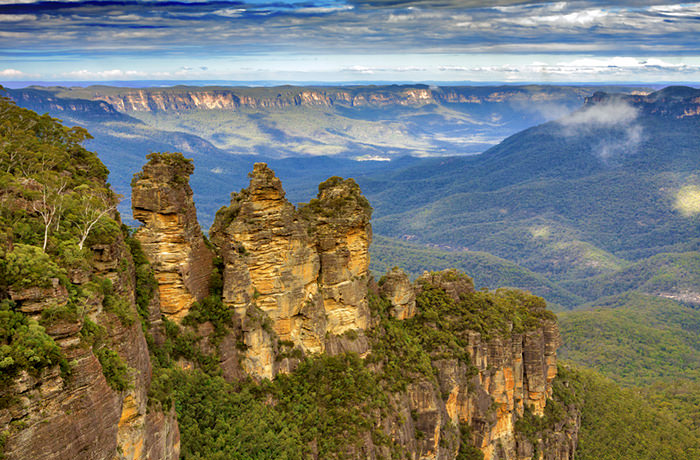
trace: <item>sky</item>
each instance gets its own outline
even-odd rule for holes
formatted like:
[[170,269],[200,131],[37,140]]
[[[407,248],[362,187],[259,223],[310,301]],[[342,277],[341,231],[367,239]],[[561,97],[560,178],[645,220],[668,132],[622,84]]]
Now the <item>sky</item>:
[[135,80],[323,82],[399,81],[404,82],[534,82],[555,83],[578,82],[700,82],[700,3],[673,4],[654,0],[545,2],[461,0],[284,0],[214,1],[126,0],[60,1],[0,0],[0,84],[22,81],[116,81]]

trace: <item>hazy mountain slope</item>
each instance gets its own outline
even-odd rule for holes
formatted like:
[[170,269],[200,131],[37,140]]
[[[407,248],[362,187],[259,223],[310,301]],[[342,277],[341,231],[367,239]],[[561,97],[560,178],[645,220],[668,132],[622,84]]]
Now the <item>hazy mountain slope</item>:
[[613,382],[590,370],[574,369],[560,366],[560,374],[565,382],[575,389],[578,400],[583,406],[576,459],[582,460],[669,460],[697,458],[700,453],[700,438],[694,428],[685,421],[679,421],[674,414],[659,405],[650,402],[647,397],[634,390],[621,388]]
[[[677,99],[674,87],[644,98],[598,96],[590,99],[584,108],[567,118],[523,131],[476,157],[427,160],[390,176],[360,182],[379,210],[375,223],[377,232],[390,236],[411,235],[417,241],[487,251],[512,260],[529,268],[563,279],[613,271],[621,266],[607,252],[624,257],[645,257],[664,250],[683,251],[683,245],[697,236],[700,162],[700,119],[697,100],[700,90],[679,91],[684,96],[691,92],[693,97]],[[568,253],[552,258],[547,254],[562,248],[579,247],[575,252],[596,254],[561,270],[568,261]]]
[[588,304],[585,309],[559,313],[558,317],[565,346],[561,349],[562,357],[580,365],[595,369],[624,386],[638,388],[635,392],[658,408],[662,408],[682,423],[683,431],[690,431],[696,439],[700,439],[700,415],[697,410],[700,399],[700,311],[669,299],[633,292],[599,299]]
[[660,378],[691,378],[697,381],[700,377],[700,311],[678,303],[672,300],[638,293],[626,293],[621,295],[603,298],[590,303],[587,309],[558,313],[565,345],[562,352],[566,359],[601,370],[605,374],[623,384],[649,384]]

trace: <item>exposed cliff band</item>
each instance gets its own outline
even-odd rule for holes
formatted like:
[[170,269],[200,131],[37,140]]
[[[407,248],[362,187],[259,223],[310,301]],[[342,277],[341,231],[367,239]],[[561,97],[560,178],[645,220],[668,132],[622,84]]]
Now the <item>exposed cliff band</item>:
[[145,224],[136,232],[136,237],[140,242],[153,268],[160,292],[161,310],[168,317],[179,322],[187,313],[192,303],[202,299],[208,294],[213,255],[205,243],[196,215],[192,191],[189,185],[189,177],[194,170],[191,160],[186,160],[180,153],[149,154],[149,161],[140,173],[136,174],[132,182],[132,205],[134,218]]
[[223,300],[234,308],[241,320],[248,349],[244,366],[249,373],[263,377],[274,377],[274,339],[258,320],[256,311],[260,310],[278,338],[291,343],[307,353],[316,353],[325,351],[327,337],[351,330],[364,330],[368,325],[367,282],[369,278],[370,206],[353,181],[334,178],[319,186],[319,197],[298,210],[286,200],[280,181],[264,163],[256,163],[252,174],[249,188],[232,195],[231,205],[220,210],[211,229],[212,242],[218,247],[224,260]]

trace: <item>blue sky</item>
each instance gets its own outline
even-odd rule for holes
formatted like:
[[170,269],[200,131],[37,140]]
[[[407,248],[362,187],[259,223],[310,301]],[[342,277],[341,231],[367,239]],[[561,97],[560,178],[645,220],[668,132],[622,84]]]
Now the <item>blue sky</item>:
[[274,81],[358,81],[649,82],[700,82],[700,3],[676,4],[644,0],[615,2],[589,0],[565,2],[379,0],[185,1],[62,1],[0,0],[0,82],[25,81],[205,80]]

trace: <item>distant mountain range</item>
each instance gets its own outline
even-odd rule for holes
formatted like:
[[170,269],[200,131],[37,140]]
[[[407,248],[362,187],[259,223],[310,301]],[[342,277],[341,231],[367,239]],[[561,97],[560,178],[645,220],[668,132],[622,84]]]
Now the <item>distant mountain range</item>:
[[[601,87],[527,86],[474,87],[411,85],[386,85],[380,86],[306,87],[285,86],[275,87],[217,87],[117,88],[109,86],[33,88],[10,90],[11,97],[23,106],[37,111],[79,118],[83,121],[128,121],[140,120],[152,128],[196,135],[231,153],[261,155],[274,158],[311,155],[327,155],[354,158],[390,158],[408,154],[416,156],[457,155],[479,153],[509,135],[538,123],[556,118],[577,108],[584,99]],[[608,87],[609,91],[633,91],[628,87]]]
[[589,98],[581,109],[559,120],[528,129],[510,137],[497,146],[478,156],[426,160],[391,174],[361,183],[381,212],[374,221],[379,234],[452,248],[485,251],[513,261],[556,280],[574,279],[614,272],[625,266],[625,260],[637,260],[663,252],[680,252],[697,249],[699,237],[700,197],[700,90],[682,87],[670,87],[645,97],[597,94]]

